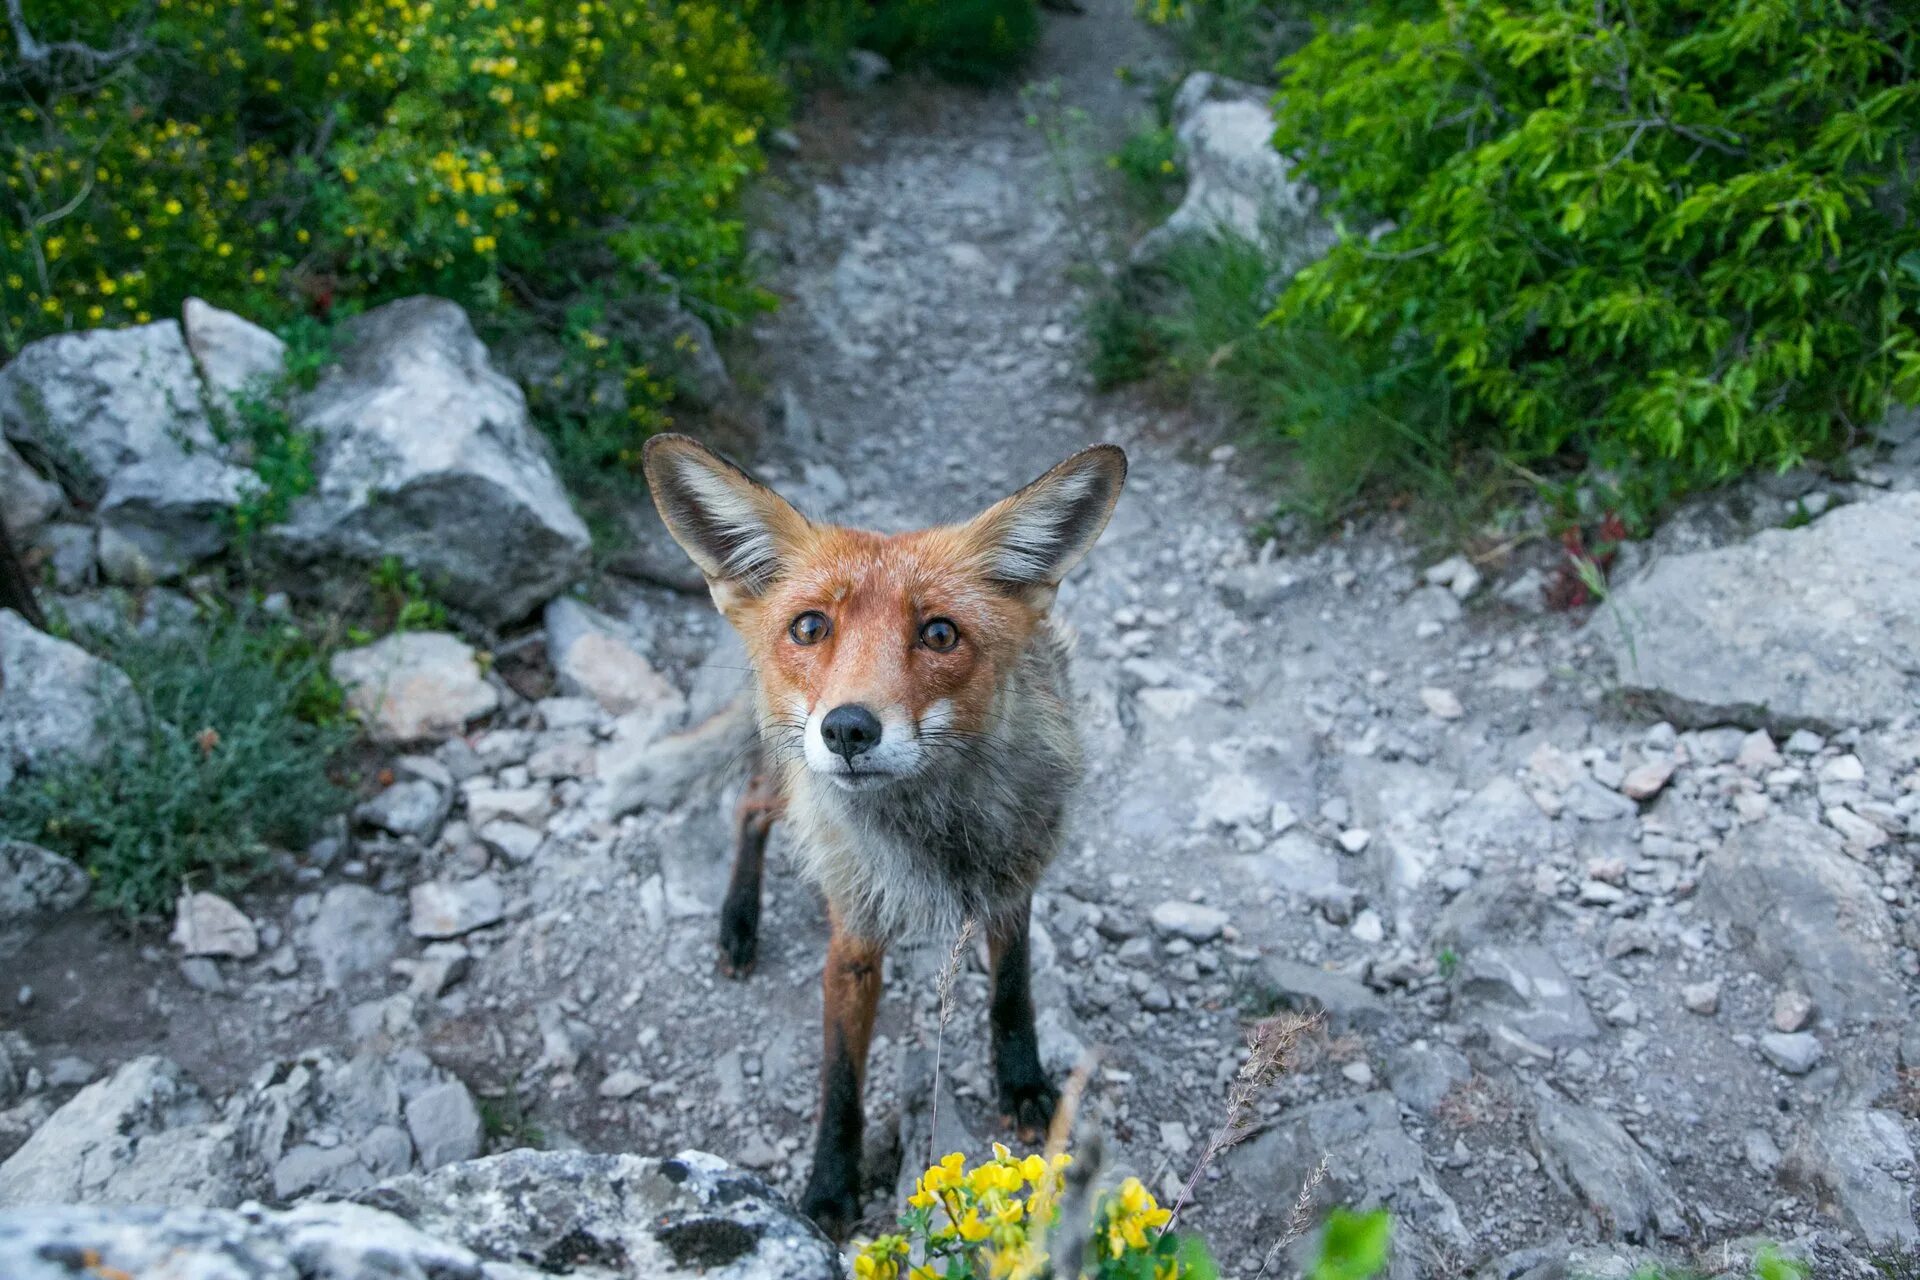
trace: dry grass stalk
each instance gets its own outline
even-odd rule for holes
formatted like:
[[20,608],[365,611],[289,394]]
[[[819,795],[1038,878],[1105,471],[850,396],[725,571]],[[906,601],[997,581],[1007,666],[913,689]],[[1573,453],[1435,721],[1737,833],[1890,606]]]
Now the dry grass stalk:
[[1264,1019],[1249,1032],[1249,1053],[1230,1088],[1224,1120],[1209,1139],[1176,1200],[1166,1230],[1172,1231],[1201,1176],[1214,1160],[1250,1134],[1249,1121],[1256,1099],[1289,1067],[1295,1048],[1303,1036],[1321,1030],[1325,1016],[1317,1013],[1310,1016],[1288,1013]]
[[975,921],[969,917],[964,920],[951,949],[938,982],[939,1011],[929,1116],[929,1146],[927,1164],[930,1168],[938,1159],[936,1148],[938,1134],[937,1121],[941,1081],[944,1032],[954,1012],[953,993],[966,950],[975,932]]
[[[1093,1201],[1104,1161],[1103,1146],[1098,1132],[1091,1133],[1063,1174],[1057,1234],[1051,1234],[1043,1221],[1035,1249],[1049,1256],[1051,1275],[1063,1277],[1081,1275],[1081,1265],[1092,1238]],[[1097,1046],[1085,1052],[1062,1090],[1050,1128],[1044,1154],[1050,1169],[1069,1144],[1085,1094],[1103,1051]]]
[[1305,1179],[1289,1216],[1287,1229],[1265,1254],[1255,1280],[1264,1276],[1280,1253],[1305,1236],[1312,1224],[1313,1203],[1318,1189],[1325,1179],[1329,1168],[1329,1157],[1324,1154]]

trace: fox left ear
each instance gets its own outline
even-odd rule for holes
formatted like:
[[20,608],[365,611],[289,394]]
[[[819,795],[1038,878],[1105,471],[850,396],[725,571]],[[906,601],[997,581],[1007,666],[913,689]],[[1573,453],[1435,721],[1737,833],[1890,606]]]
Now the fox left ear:
[[979,541],[990,578],[1014,588],[1054,589],[1091,549],[1107,525],[1124,484],[1128,467],[1126,456],[1118,446],[1102,444],[1073,455],[1012,496],[991,507],[968,524],[967,531]]

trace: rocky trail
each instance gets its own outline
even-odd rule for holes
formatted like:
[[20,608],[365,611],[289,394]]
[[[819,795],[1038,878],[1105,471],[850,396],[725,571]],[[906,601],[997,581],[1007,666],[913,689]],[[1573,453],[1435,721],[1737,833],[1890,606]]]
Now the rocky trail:
[[[1016,95],[902,85],[850,126],[830,112],[805,122],[759,233],[784,304],[756,333],[754,379],[771,410],[755,469],[809,513],[891,528],[964,516],[1094,440],[1123,444],[1133,471],[1113,526],[1058,606],[1074,635],[1090,778],[1034,913],[1042,1053],[1057,1075],[1101,1049],[1089,1103],[1112,1165],[1171,1201],[1216,1126],[1252,1020],[1284,1007],[1327,1014],[1257,1110],[1257,1129],[1206,1172],[1186,1213],[1231,1275],[1258,1275],[1311,1177],[1319,1204],[1384,1204],[1396,1214],[1395,1277],[1624,1276],[1649,1257],[1733,1269],[1761,1238],[1788,1245],[1837,1278],[1916,1250],[1914,1140],[1920,1136],[1920,421],[1890,422],[1840,470],[1771,477],[1693,504],[1620,558],[1610,599],[1588,614],[1543,611],[1547,546],[1493,565],[1425,555],[1390,515],[1285,547],[1254,536],[1272,508],[1258,468],[1200,409],[1093,391],[1080,348],[1078,254],[1111,231],[1064,197],[1057,156]],[[0,1207],[45,1199],[221,1205],[340,1192],[519,1144],[651,1157],[708,1150],[796,1194],[811,1150],[825,910],[773,843],[758,969],[743,982],[717,975],[713,941],[737,795],[743,656],[702,597],[613,578],[548,606],[525,680],[481,673],[460,641],[417,633],[379,642],[344,673],[394,747],[393,782],[232,922],[207,903],[203,945],[127,939],[94,914],[66,913],[8,955],[0,1063]],[[878,1230],[927,1157],[1000,1139],[987,1066],[983,956],[969,958],[944,1032],[934,985],[950,939],[893,953],[868,1085],[870,1226]],[[1050,19],[1036,75],[1113,137],[1141,104],[1113,70],[1160,56],[1124,0]],[[686,577],[680,553],[637,517],[631,564],[662,583]]]

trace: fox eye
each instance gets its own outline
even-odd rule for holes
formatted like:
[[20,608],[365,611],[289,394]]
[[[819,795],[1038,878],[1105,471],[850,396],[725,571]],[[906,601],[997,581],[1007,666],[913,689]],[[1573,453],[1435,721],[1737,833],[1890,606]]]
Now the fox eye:
[[920,640],[928,648],[938,652],[946,652],[951,650],[958,644],[959,634],[956,624],[945,618],[934,618],[923,624],[920,630]]
[[789,627],[790,638],[798,645],[809,646],[822,642],[830,633],[831,625],[825,614],[810,610],[802,613],[793,620]]

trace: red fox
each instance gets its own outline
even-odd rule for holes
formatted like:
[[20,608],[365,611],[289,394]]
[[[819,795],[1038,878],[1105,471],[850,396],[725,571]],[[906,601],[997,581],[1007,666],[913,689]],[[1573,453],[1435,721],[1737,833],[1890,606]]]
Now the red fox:
[[783,814],[793,823],[802,868],[825,892],[832,929],[824,975],[824,1043],[820,1129],[801,1209],[837,1239],[859,1218],[863,1080],[886,946],[909,933],[954,934],[970,919],[984,930],[992,963],[991,1035],[1001,1111],[1026,1134],[1049,1124],[1057,1097],[1040,1063],[1029,983],[1028,938],[1032,891],[1058,848],[1065,805],[1081,769],[1062,642],[1048,619],[1057,587],[1103,532],[1124,484],[1128,462],[1120,448],[1103,444],[1073,455],[1025,488],[963,523],[889,535],[811,521],[746,473],[688,437],[667,434],[649,440],[644,461],[649,486],[666,526],[704,574],[716,606],[745,639],[757,680],[760,760],[740,810],[735,865],[721,916],[721,967],[736,977],[748,973],[756,955],[763,852],[771,824]]

